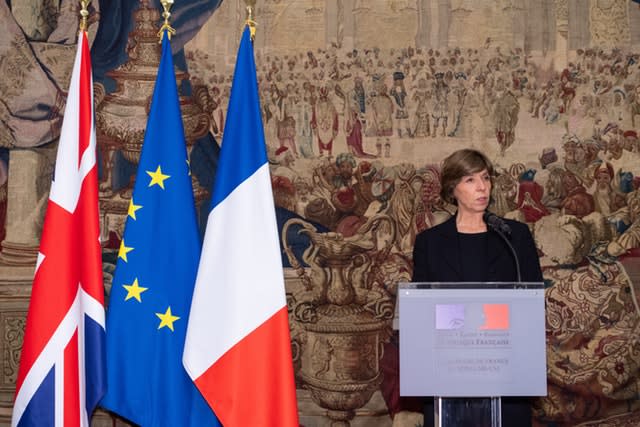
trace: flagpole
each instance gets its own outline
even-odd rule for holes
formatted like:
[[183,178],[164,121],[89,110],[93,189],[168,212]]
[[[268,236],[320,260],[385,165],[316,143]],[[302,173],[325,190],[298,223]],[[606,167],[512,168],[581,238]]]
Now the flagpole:
[[163,8],[162,18],[164,18],[164,22],[161,27],[158,33],[159,39],[159,43],[161,43],[165,32],[165,30],[170,41],[172,35],[176,34],[176,30],[170,25],[169,20],[171,15],[170,10],[175,0],[161,0],[161,4]]
[[247,17],[245,22],[245,26],[248,26],[250,30],[250,37],[252,42],[254,41],[256,32],[257,22],[253,20],[253,14],[256,2],[256,0],[245,0],[246,8],[246,13]]
[[87,31],[88,21],[89,12],[88,11],[88,5],[90,4],[91,0],[80,0],[81,8],[80,13],[81,19],[79,27],[80,31],[85,32]]

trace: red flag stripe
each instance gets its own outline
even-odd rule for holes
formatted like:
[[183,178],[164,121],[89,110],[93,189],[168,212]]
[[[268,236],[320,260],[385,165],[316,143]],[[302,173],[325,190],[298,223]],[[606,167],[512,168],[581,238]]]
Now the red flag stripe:
[[[295,396],[295,384],[291,367],[291,352],[287,310],[285,306],[267,321],[241,340],[196,380],[196,384],[216,413],[224,426],[254,426],[273,427],[298,425],[296,399],[281,398],[265,399],[264,394],[269,390],[276,390],[283,396]],[[258,349],[282,349],[280,353],[272,353],[267,359]]]
[[80,427],[80,399],[79,374],[78,351],[78,336],[77,329],[64,351],[64,384],[63,388],[64,404],[64,427]]
[[79,113],[79,133],[78,166],[80,165],[82,157],[89,146],[89,142],[93,125],[92,103],[93,101],[91,81],[92,81],[92,74],[89,48],[86,35],[83,31],[81,38],[82,60],[80,70]]

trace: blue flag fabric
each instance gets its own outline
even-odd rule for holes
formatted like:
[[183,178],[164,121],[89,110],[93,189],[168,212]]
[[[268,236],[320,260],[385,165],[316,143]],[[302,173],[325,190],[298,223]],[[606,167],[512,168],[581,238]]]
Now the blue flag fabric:
[[107,317],[107,393],[101,402],[102,406],[142,426],[220,426],[218,420],[181,365],[188,318],[200,252],[200,241],[177,89],[169,39],[165,33],[162,45],[162,53],[134,189],[129,208],[111,291]]

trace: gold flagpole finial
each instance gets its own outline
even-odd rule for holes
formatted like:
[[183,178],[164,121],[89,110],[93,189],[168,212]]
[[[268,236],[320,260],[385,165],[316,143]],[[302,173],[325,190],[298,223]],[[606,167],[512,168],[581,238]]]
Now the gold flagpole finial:
[[91,0],[80,0],[81,9],[80,12],[81,19],[80,22],[80,30],[86,32],[88,27],[87,21],[88,21],[89,12],[88,10],[88,6]]
[[161,3],[164,10],[161,16],[164,18],[164,22],[160,29],[158,33],[159,38],[161,43],[166,29],[168,37],[170,41],[172,35],[176,33],[175,29],[170,25],[169,21],[170,15],[171,17],[170,9],[174,2],[174,0],[161,0]]
[[245,23],[245,25],[249,26],[251,39],[253,41],[255,37],[257,23],[253,19],[253,13],[255,8],[256,0],[245,0],[247,16]]

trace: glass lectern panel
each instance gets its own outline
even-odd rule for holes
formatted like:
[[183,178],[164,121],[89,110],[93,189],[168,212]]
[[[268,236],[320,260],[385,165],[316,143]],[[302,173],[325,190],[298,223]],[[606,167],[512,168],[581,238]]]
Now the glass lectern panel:
[[[404,396],[436,396],[434,408],[439,427],[500,426],[500,396],[546,396],[546,363],[544,301],[544,285],[540,283],[469,282],[459,283],[432,283],[402,283],[398,288],[400,348],[400,394]],[[465,420],[474,420],[472,425]]]

